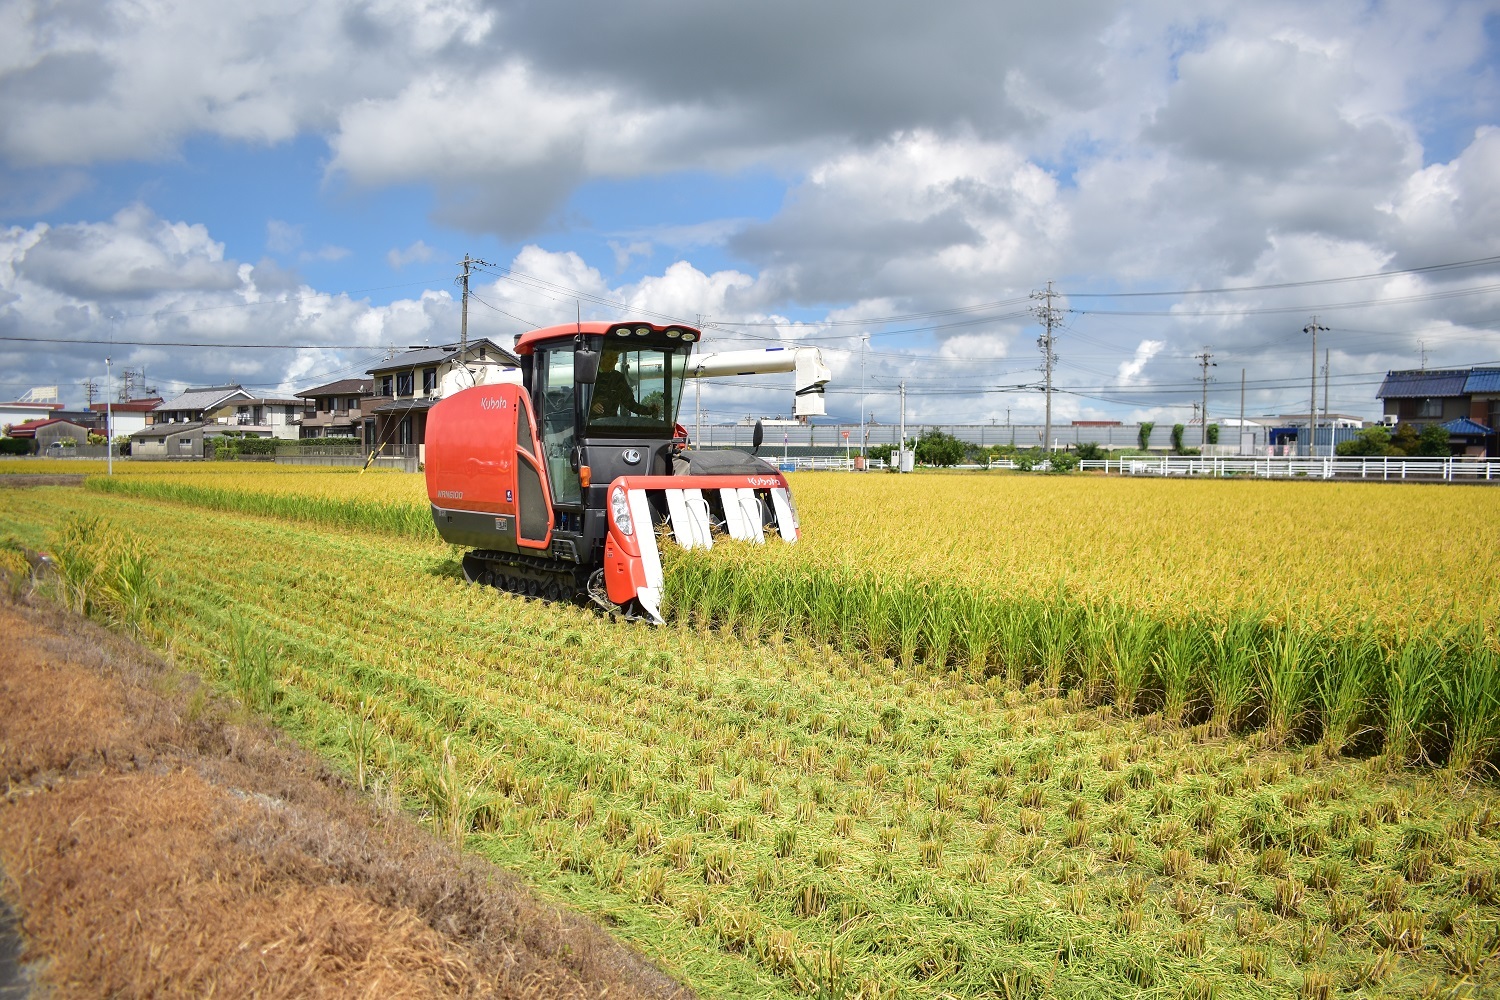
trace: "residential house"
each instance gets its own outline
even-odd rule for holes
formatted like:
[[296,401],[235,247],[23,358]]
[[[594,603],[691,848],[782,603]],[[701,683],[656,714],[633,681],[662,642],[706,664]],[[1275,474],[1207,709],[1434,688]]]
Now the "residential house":
[[369,448],[388,451],[403,451],[415,447],[419,460],[425,460],[424,449],[427,411],[443,396],[473,384],[491,384],[521,381],[520,360],[516,355],[486,339],[471,340],[462,356],[457,343],[437,347],[412,349],[394,356],[368,371],[374,380],[376,397],[389,397],[388,401],[373,407],[374,426]]
[[294,394],[305,402],[300,425],[302,438],[336,437],[341,438],[357,438],[363,448],[367,440],[373,440],[375,420],[372,410],[390,400],[390,396],[375,396],[375,380],[371,378],[359,379],[346,379],[308,389]]
[[[147,398],[112,402],[108,404],[108,415],[112,428],[112,436],[117,438],[122,435],[129,436],[146,427],[151,419],[151,415],[163,401],[160,397]],[[96,414],[99,433],[104,433],[106,410],[106,403],[91,403],[89,409]]]
[[164,459],[195,459],[206,457],[211,446],[204,441],[219,436],[229,430],[255,430],[254,426],[238,424],[239,406],[251,406],[256,400],[239,384],[193,388],[164,402],[148,413],[148,426],[130,435],[133,458]]
[[220,435],[226,428],[222,424],[199,421],[167,421],[152,424],[130,435],[132,459],[197,459],[210,457],[211,444],[205,445],[205,438]]
[[173,399],[164,402],[151,411],[149,424],[156,425],[166,423],[229,423],[236,412],[236,406],[251,403],[255,397],[238,384],[230,385],[191,388]]
[[1390,424],[1409,424],[1419,432],[1432,423],[1441,424],[1449,433],[1449,444],[1456,454],[1480,457],[1500,454],[1500,441],[1495,430],[1500,424],[1500,367],[1457,369],[1389,371],[1376,395],[1384,401],[1385,423]]
[[261,397],[241,400],[236,398],[231,404],[234,411],[223,420],[238,432],[259,437],[271,437],[287,440],[296,440],[299,436],[304,404],[300,398]]
[[85,445],[92,428],[89,424],[59,417],[52,417],[44,419],[31,421],[11,428],[10,437],[21,439],[29,439],[35,442],[34,450],[45,455],[52,446],[70,438],[74,445]]

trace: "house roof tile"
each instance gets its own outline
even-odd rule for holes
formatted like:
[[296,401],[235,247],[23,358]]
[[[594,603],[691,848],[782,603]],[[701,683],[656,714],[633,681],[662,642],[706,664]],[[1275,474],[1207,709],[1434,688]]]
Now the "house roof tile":
[[[459,347],[457,342],[437,347],[418,348],[401,353],[369,369],[367,374],[376,375],[383,373],[403,370],[425,365],[435,365],[447,360],[457,354]],[[519,359],[510,351],[496,344],[486,337],[469,341],[470,349],[484,347],[497,353],[497,359],[503,363],[519,366]]]
[[250,394],[240,385],[190,388],[180,395],[159,405],[156,409],[162,411],[194,411],[214,409],[231,398],[239,395],[249,400]]
[[1485,393],[1500,393],[1500,368],[1476,368],[1471,370],[1465,383],[1464,390],[1465,394]]
[[353,394],[361,394],[368,395],[373,393],[374,384],[372,379],[345,379],[304,390],[294,394],[300,398],[308,398],[318,396],[339,396]]
[[210,425],[205,422],[184,422],[182,423],[159,423],[145,428],[132,434],[130,438],[167,437],[200,429]]
[[1470,374],[1468,369],[1455,370],[1414,370],[1389,372],[1376,395],[1380,399],[1407,398],[1457,397],[1465,394],[1465,384]]
[[1458,418],[1441,425],[1450,435],[1465,436],[1486,436],[1493,433],[1492,429],[1467,418]]

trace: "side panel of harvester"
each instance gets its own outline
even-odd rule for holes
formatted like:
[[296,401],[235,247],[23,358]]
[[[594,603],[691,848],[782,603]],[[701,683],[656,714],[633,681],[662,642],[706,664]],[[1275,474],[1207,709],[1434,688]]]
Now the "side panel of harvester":
[[544,550],[551,544],[552,507],[532,405],[524,387],[512,384],[474,386],[433,405],[427,417],[426,481],[436,527],[446,542],[508,553]]

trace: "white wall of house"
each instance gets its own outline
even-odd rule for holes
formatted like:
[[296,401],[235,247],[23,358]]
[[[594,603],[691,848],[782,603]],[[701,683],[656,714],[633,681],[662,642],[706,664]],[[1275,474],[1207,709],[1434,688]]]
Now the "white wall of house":
[[[119,411],[111,410],[110,414],[111,432],[113,437],[133,434],[147,427],[147,412],[125,410]],[[104,415],[101,411],[100,418],[102,424]]]
[[40,404],[0,403],[0,426],[8,425],[16,425],[34,420],[45,419],[51,416],[54,407]]

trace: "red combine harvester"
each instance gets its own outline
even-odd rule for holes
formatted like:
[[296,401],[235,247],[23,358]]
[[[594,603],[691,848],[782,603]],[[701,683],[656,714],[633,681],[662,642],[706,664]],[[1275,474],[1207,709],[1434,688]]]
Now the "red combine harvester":
[[796,542],[799,526],[786,481],[777,468],[743,451],[692,451],[677,417],[687,378],[793,371],[797,373],[796,414],[821,414],[829,372],[815,348],[775,349],[692,356],[701,331],[681,325],[589,322],[531,331],[517,340],[521,382],[472,386],[447,396],[429,410],[426,441],[426,482],[437,531],[450,543],[472,547],[462,560],[468,579],[525,595],[592,601],[602,607],[660,623],[662,571],[656,533],[663,525],[683,548],[710,547],[723,537],[758,544],[769,534]]

